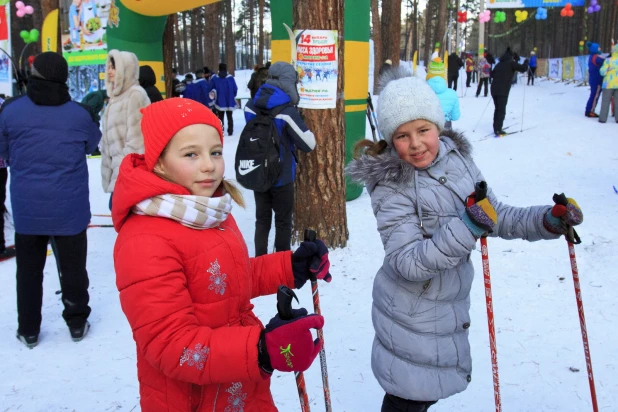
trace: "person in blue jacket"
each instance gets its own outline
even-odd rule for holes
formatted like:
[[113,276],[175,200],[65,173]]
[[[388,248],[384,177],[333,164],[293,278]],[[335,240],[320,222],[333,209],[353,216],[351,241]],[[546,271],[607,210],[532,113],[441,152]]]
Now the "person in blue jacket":
[[535,51],[531,51],[530,54],[531,56],[529,60],[528,69],[528,78],[527,85],[530,85],[532,82],[532,86],[534,86],[535,72],[536,74],[537,64],[537,59]]
[[596,43],[588,42],[586,44],[590,54],[588,63],[589,73],[590,95],[586,105],[585,112],[586,117],[597,118],[599,117],[595,112],[596,107],[602,90],[603,77],[600,73],[600,70],[604,63],[605,59],[601,57],[601,51],[599,45]]
[[256,208],[255,255],[260,256],[268,253],[268,239],[271,226],[273,209],[275,216],[275,251],[290,251],[292,227],[292,216],[294,200],[294,183],[297,163],[295,155],[296,147],[304,152],[311,152],[316,146],[315,135],[308,129],[295,106],[300,100],[297,88],[298,74],[291,64],[283,62],[276,62],[270,66],[266,83],[257,91],[256,96],[245,105],[244,112],[247,123],[261,111],[267,111],[280,110],[280,106],[287,105],[275,116],[275,124],[282,140],[280,157],[283,162],[283,168],[279,178],[267,192],[254,192]]
[[205,69],[199,69],[195,72],[196,76],[196,80],[192,84],[187,84],[182,97],[196,101],[211,109],[213,109],[215,102],[210,96],[213,89],[213,82],[208,76],[206,78]]
[[453,89],[448,88],[445,76],[443,63],[439,57],[434,56],[434,59],[430,62],[426,77],[427,83],[436,94],[439,99],[445,118],[445,129],[452,129],[452,121],[457,121],[460,117],[460,107],[457,92]]
[[212,77],[213,87],[216,92],[215,107],[217,111],[217,114],[222,123],[222,127],[224,124],[224,117],[227,116],[228,126],[227,130],[230,137],[233,133],[233,111],[236,107],[236,98],[238,90],[234,77],[227,72],[227,65],[224,63],[219,63],[219,71],[216,75]]
[[60,282],[64,307],[63,315],[73,341],[80,341],[87,333],[90,325],[87,321],[90,314],[88,287],[89,281],[86,269],[87,245],[86,231],[91,217],[89,199],[89,180],[86,156],[95,150],[102,136],[91,107],[71,101],[67,84],[68,68],[66,60],[58,53],[46,52],[35,57],[28,83],[27,94],[9,100],[2,107],[0,114],[0,157],[6,160],[10,167],[10,194],[14,219],[15,233],[18,326],[17,338],[30,348],[37,346],[42,317],[43,274],[47,253],[47,245],[50,240],[56,245],[57,263],[61,272]]

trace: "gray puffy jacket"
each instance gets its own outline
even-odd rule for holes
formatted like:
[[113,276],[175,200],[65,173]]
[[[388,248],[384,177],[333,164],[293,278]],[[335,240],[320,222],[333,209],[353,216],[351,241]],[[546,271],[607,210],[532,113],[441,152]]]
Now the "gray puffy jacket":
[[[474,271],[469,255],[477,242],[459,216],[465,209],[465,198],[473,192],[475,183],[484,179],[471,157],[471,146],[463,136],[453,132],[443,131],[438,156],[428,168],[418,170],[403,161],[390,149],[377,157],[365,156],[350,163],[346,171],[352,179],[366,184],[385,251],[384,262],[374,281],[372,319],[376,334],[372,352],[372,370],[383,389],[390,394],[417,401],[436,401],[465,390],[471,379],[471,359],[468,339],[470,292]],[[530,241],[558,238],[543,227],[543,217],[551,206],[513,207],[500,203],[490,189],[487,196],[498,213],[498,224],[492,235],[507,239],[521,238]]]

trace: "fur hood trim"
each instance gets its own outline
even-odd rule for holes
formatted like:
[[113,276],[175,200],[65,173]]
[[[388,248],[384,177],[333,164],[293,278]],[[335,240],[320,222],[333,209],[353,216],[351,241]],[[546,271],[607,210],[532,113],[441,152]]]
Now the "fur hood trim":
[[[392,182],[396,184],[401,184],[413,182],[416,170],[413,166],[402,160],[395,153],[390,146],[385,152],[377,156],[363,155],[349,163],[346,169],[346,175],[356,182],[363,183],[371,190],[380,182]],[[447,151],[456,150],[464,157],[471,158],[472,154],[472,145],[462,133],[451,130],[443,130],[440,139],[446,145]]]

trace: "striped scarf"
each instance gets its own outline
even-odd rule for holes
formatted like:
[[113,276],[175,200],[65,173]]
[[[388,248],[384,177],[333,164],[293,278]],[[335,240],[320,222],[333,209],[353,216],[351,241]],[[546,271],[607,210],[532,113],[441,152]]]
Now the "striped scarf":
[[210,197],[187,195],[183,195],[165,194],[156,196],[142,201],[133,207],[132,211],[139,215],[157,216],[171,219],[176,221],[187,227],[200,230],[212,228],[216,227],[226,220],[232,208],[232,203],[230,195],[226,194],[220,197]]

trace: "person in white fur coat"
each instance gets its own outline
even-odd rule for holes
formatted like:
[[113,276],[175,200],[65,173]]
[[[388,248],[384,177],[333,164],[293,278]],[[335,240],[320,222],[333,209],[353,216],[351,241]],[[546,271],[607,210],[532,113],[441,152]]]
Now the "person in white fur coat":
[[[138,82],[139,72],[139,63],[135,54],[116,50],[111,50],[108,54],[106,67],[105,84],[110,101],[104,115],[103,124],[103,136],[101,142],[101,151],[102,155],[101,168],[103,190],[107,193],[113,194],[114,188],[120,165],[124,157],[131,153],[144,154],[143,136],[141,130],[142,109],[150,104],[148,96]],[[110,194],[110,211],[112,203],[112,198]]]

